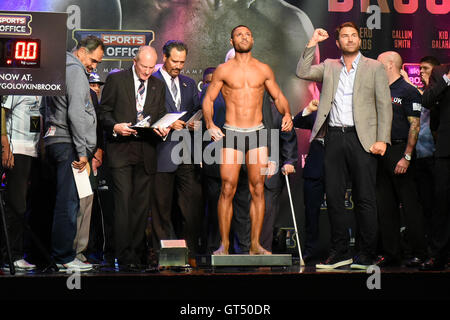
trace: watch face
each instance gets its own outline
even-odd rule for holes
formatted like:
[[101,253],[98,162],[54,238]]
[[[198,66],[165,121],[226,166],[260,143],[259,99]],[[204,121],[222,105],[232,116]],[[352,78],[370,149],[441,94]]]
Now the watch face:
[[405,153],[404,158],[409,161],[411,160],[411,156],[406,154]]

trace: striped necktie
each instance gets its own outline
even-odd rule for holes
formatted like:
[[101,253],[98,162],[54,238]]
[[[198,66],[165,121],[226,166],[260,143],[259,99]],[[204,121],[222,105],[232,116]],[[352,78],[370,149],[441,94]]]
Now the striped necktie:
[[145,84],[144,86],[145,81],[139,79],[140,83],[140,85],[138,89],[138,92],[140,100],[142,101],[144,97],[145,89]]
[[171,78],[171,91],[173,95],[176,107],[179,112],[179,105],[177,97],[178,90],[176,85],[175,82],[175,78]]
[[141,121],[144,117],[143,116],[143,105],[145,89],[145,84],[144,86],[145,81],[140,79],[139,78],[140,84],[138,88],[137,115],[137,121]]

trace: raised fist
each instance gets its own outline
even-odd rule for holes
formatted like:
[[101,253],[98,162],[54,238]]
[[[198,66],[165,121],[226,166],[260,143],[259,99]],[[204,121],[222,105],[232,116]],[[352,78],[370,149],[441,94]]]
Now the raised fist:
[[329,38],[329,36],[326,30],[319,28],[317,30],[316,28],[313,34],[312,39],[313,40],[318,43],[319,42],[321,42]]

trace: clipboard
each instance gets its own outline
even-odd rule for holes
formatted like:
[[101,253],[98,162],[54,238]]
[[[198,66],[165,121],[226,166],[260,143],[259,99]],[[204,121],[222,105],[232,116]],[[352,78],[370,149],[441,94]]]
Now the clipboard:
[[195,122],[196,121],[200,121],[202,119],[203,115],[203,113],[201,109],[199,110],[186,122],[186,126],[187,126],[191,123]]
[[151,126],[151,128],[155,128],[159,127],[166,128],[168,127],[177,120],[186,114],[186,111],[182,111],[184,112],[176,113],[168,113]]

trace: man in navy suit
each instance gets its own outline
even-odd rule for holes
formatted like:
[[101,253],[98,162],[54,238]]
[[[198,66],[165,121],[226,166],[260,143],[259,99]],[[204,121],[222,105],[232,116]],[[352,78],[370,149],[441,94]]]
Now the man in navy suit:
[[132,68],[109,75],[104,86],[100,108],[100,118],[107,136],[106,154],[112,177],[114,202],[114,232],[115,252],[120,268],[126,270],[130,268],[134,269],[137,265],[146,264],[145,243],[145,228],[150,205],[148,197],[156,169],[156,145],[161,136],[167,135],[169,129],[157,129],[139,132],[129,127],[143,117],[150,116],[153,124],[166,113],[164,105],[165,95],[164,83],[152,76],[157,59],[157,54],[154,48],[149,46],[142,46],[136,55]]
[[[181,163],[175,159],[173,150],[179,147],[178,143],[184,143],[186,147],[182,151],[192,150],[190,141],[172,139],[174,132],[172,132],[166,140],[158,145],[157,152],[157,172],[155,178],[155,190],[152,211],[152,221],[153,229],[158,240],[181,238],[186,240],[189,251],[189,264],[195,264],[194,258],[199,246],[198,241],[201,230],[202,208],[201,177],[190,156],[183,154]],[[166,83],[166,96],[165,105],[168,113],[178,113],[186,111],[185,115],[171,125],[172,129],[176,131],[185,129],[187,120],[201,108],[197,87],[194,80],[180,74],[184,66],[188,50],[186,45],[182,41],[170,40],[163,46],[163,66],[154,75]],[[183,220],[181,234],[175,234],[171,218],[173,199],[177,204]],[[193,131],[193,126],[188,126],[189,131]]]

